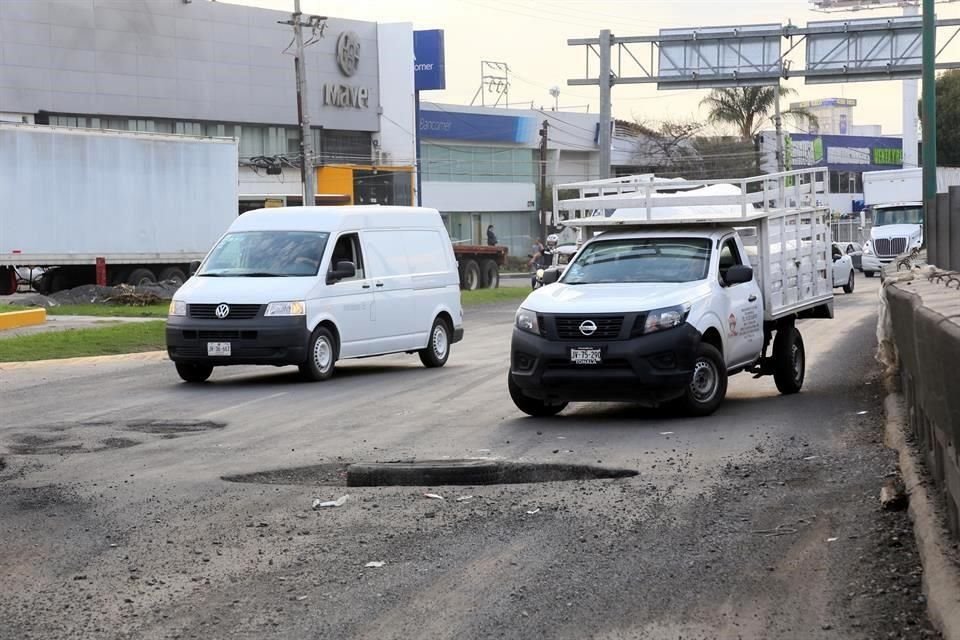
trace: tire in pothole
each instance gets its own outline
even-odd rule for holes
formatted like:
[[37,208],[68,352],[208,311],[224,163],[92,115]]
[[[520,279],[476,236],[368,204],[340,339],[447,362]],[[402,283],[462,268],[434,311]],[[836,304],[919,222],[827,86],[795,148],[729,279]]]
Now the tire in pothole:
[[497,484],[500,479],[500,466],[495,462],[487,460],[446,460],[442,461],[432,461],[385,463],[354,463],[347,468],[347,486],[429,486],[452,485],[476,485]]

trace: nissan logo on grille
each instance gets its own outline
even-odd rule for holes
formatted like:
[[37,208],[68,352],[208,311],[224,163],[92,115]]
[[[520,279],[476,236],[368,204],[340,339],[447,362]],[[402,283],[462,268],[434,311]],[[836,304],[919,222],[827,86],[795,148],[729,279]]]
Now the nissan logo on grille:
[[594,334],[597,329],[597,325],[591,320],[585,320],[579,325],[579,329],[581,333],[585,336],[590,336]]
[[227,318],[230,312],[230,309],[228,305],[224,303],[217,305],[215,310],[215,314],[218,319],[223,319]]

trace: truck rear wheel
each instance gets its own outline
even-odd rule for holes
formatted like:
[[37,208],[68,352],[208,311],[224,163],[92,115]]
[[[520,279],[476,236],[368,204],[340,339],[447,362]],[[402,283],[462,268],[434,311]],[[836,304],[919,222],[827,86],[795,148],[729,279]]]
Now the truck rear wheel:
[[168,267],[161,271],[159,277],[159,281],[164,282],[171,282],[179,286],[183,284],[187,278],[183,270],[177,267]]
[[725,397],[728,381],[726,366],[722,355],[718,349],[709,343],[701,342],[698,351],[691,380],[681,399],[681,405],[687,414],[698,417],[707,416],[715,412]]
[[795,326],[791,325],[777,331],[773,347],[774,371],[774,377],[777,388],[783,394],[793,394],[800,391],[805,377],[805,352],[802,338]]
[[479,288],[481,280],[479,266],[476,260],[468,259],[463,262],[461,270],[461,288],[465,290],[475,290]]
[[495,261],[491,259],[487,259],[482,262],[481,271],[483,286],[485,288],[498,288],[499,284],[499,267]]
[[532,398],[523,394],[522,390],[514,381],[512,375],[508,374],[508,388],[511,398],[518,409],[530,416],[535,417],[550,417],[559,413],[569,404],[565,402],[549,404],[543,400]]
[[130,272],[126,279],[127,284],[134,286],[142,286],[156,283],[156,278],[154,274],[151,270],[144,268],[137,268]]

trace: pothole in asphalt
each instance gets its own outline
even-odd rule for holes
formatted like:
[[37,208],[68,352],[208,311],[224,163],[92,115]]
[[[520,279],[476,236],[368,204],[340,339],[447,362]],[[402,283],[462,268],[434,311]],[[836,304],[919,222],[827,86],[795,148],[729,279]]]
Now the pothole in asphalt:
[[443,460],[434,461],[355,463],[331,463],[226,476],[221,479],[232,482],[276,484],[354,486],[422,486],[522,484],[565,481],[615,479],[633,477],[640,474],[635,470],[587,465],[552,463],[533,463],[481,460]]
[[227,424],[218,422],[198,420],[144,420],[129,422],[125,425],[127,429],[137,432],[164,435],[183,435],[219,429],[223,429]]
[[12,454],[22,455],[67,454],[80,452],[84,451],[82,443],[65,444],[66,436],[53,436],[47,437],[30,434],[16,434],[12,436],[13,442],[7,446]]

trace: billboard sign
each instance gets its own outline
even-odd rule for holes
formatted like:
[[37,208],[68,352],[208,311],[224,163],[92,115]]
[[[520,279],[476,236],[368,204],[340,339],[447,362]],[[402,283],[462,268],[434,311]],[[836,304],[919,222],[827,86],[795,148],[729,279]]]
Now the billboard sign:
[[830,170],[859,172],[902,168],[903,158],[901,138],[865,136],[800,134],[785,135],[785,158],[790,169],[798,169],[816,167],[829,167]]
[[531,117],[486,114],[465,112],[438,111],[425,108],[420,113],[418,128],[420,136],[424,139],[475,141],[525,144],[533,142],[537,129],[537,120]]
[[444,31],[439,29],[428,30],[414,31],[415,81],[415,87],[416,91],[425,90],[445,90],[445,70]]

